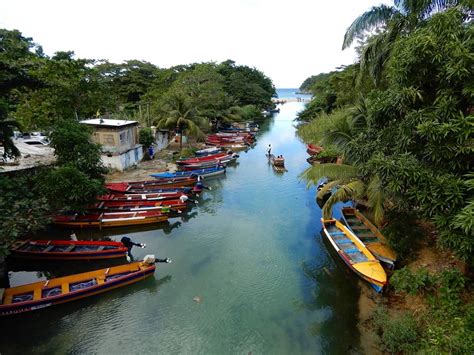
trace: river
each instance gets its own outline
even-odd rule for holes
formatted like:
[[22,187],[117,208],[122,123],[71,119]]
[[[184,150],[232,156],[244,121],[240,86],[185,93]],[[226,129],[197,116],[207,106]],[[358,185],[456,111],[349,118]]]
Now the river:
[[[149,228],[106,231],[112,239],[118,240],[125,234],[135,241],[148,244],[146,249],[134,249],[135,258],[140,258],[149,253],[174,259],[171,264],[159,264],[154,277],[136,284],[83,300],[1,320],[2,327],[0,353],[71,353],[128,354],[132,353],[285,354],[345,353],[359,346],[359,335],[356,327],[358,291],[356,278],[329,251],[321,236],[321,211],[315,202],[315,191],[297,177],[307,167],[305,145],[295,136],[294,117],[303,104],[294,102],[281,106],[281,111],[262,124],[256,147],[241,153],[237,164],[228,168],[226,176],[208,181],[213,190],[204,193],[197,207],[173,229],[157,229]],[[271,143],[274,155],[284,154],[288,171],[282,174],[275,173],[265,157],[265,150]],[[18,272],[12,274],[12,287],[32,277],[32,273]],[[81,232],[80,237],[86,236],[88,232]],[[192,301],[199,296],[200,302]]]

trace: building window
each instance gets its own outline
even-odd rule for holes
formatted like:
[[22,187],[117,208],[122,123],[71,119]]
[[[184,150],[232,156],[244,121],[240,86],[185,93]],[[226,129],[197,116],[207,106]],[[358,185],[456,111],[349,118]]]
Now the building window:
[[120,144],[122,145],[126,143],[126,134],[125,132],[121,132],[120,135]]
[[109,145],[114,145],[115,143],[114,139],[114,135],[112,134],[103,134],[103,140],[104,144]]

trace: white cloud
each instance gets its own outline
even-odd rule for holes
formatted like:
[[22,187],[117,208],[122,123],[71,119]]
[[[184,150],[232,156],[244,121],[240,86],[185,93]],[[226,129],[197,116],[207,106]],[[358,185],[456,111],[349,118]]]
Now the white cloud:
[[364,11],[381,2],[370,0],[334,0],[329,2],[314,0],[273,1],[267,0],[185,0],[163,1],[142,0],[128,1],[84,0],[80,1],[34,0],[3,0],[0,4],[0,27],[19,30],[26,36],[33,37],[36,43],[41,44],[48,55],[61,50],[72,50],[80,57],[99,59],[108,59],[113,62],[120,62],[127,59],[137,59],[149,61],[161,67],[205,61],[222,61],[231,58],[238,63],[258,68],[273,80],[277,87],[298,87],[308,76],[331,70],[340,65],[353,63],[355,57],[353,50],[341,51],[342,38],[346,29],[354,19]]

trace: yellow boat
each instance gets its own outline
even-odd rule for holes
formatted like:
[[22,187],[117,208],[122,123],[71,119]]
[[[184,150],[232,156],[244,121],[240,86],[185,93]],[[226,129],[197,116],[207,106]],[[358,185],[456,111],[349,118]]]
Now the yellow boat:
[[390,248],[385,238],[375,226],[361,213],[356,208],[344,207],[342,210],[343,219],[346,225],[365,245],[375,257],[381,261],[388,269],[394,269],[397,256],[395,252]]
[[335,219],[321,219],[323,227],[324,233],[332,246],[346,264],[350,268],[358,275],[369,283],[377,292],[381,292],[387,283],[387,276],[379,261],[374,256],[356,236],[344,225]]
[[137,262],[63,277],[47,280],[5,289],[0,306],[0,316],[6,316],[35,310],[71,301],[98,294],[143,280],[153,274],[155,270],[155,260],[154,256],[147,256],[144,261]]

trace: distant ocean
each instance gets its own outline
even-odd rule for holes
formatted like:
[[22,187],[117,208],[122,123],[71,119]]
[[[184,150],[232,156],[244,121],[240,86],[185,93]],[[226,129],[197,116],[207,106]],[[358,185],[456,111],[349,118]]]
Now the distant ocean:
[[307,99],[311,98],[311,94],[298,94],[296,93],[300,90],[297,88],[277,88],[276,91],[279,99],[288,98],[303,98]]

